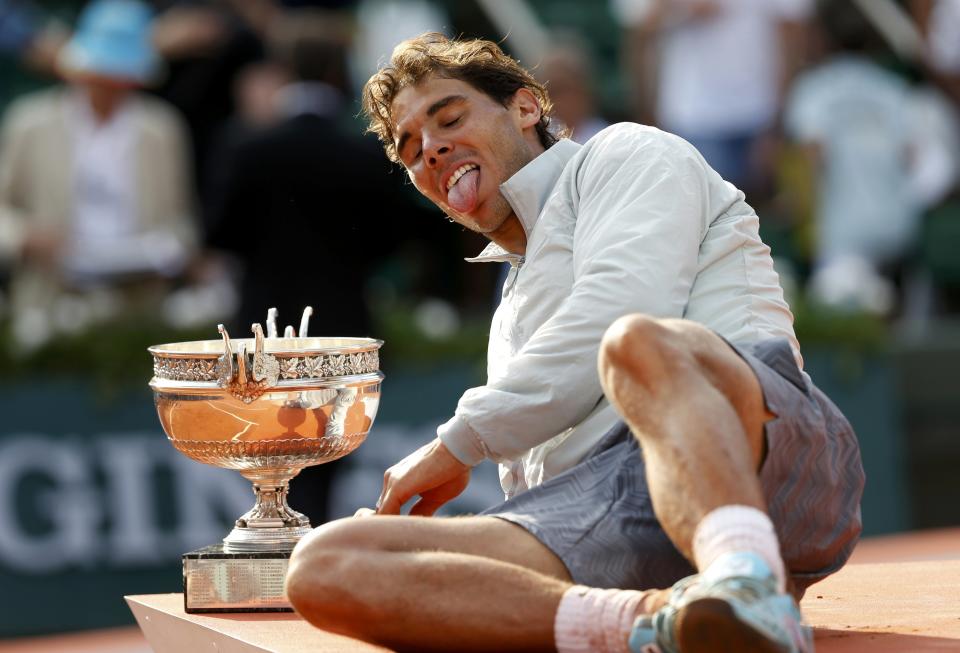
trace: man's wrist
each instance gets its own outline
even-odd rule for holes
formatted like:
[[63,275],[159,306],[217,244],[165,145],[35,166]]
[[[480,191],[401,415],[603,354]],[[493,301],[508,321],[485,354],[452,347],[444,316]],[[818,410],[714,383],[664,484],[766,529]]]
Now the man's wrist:
[[487,458],[487,453],[482,441],[473,429],[460,417],[455,416],[437,428],[437,434],[439,439],[456,459],[465,465],[472,467],[478,464]]

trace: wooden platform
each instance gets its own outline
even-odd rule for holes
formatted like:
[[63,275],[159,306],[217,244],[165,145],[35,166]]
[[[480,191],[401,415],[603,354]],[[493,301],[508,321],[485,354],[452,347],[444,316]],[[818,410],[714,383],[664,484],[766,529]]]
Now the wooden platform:
[[[811,588],[801,605],[806,619],[815,628],[817,651],[821,653],[921,653],[937,651],[960,652],[960,559],[947,560],[851,564],[833,576]],[[367,652],[385,650],[315,629],[293,615],[188,615],[182,612],[182,594],[130,596],[128,601],[155,653],[179,653],[184,650],[234,651],[241,653]],[[908,549],[918,556],[950,554],[941,547],[906,549],[901,542],[899,547],[879,547],[873,552],[862,552],[862,557],[882,558],[885,550],[902,552]],[[960,549],[960,533],[954,532],[941,543]]]
[[[818,653],[923,653],[937,651],[960,652],[960,528],[866,539],[859,545],[847,568],[811,588],[802,605],[805,617],[815,627]],[[147,653],[152,648],[155,653],[206,651],[229,653],[373,652],[384,649],[320,631],[293,615],[186,615],[182,610],[182,595],[175,594],[126,597],[144,633],[132,628],[35,638],[0,644],[0,653]]]
[[187,651],[205,651],[239,653],[366,653],[383,652],[388,650],[348,638],[318,630],[296,615],[288,613],[234,614],[186,614],[183,610],[183,594],[160,594],[125,597],[154,653],[183,653]]

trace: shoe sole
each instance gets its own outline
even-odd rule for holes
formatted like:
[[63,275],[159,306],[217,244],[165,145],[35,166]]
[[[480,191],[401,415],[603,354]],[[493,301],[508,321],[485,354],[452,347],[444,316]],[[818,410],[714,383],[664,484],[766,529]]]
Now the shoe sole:
[[731,606],[725,601],[715,598],[703,598],[691,602],[682,608],[677,615],[676,631],[679,649],[682,653],[788,653],[788,649],[784,649],[738,619]]

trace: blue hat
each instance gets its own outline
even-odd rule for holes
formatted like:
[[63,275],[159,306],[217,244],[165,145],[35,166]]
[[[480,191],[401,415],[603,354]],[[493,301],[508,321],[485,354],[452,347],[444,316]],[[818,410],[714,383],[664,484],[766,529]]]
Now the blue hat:
[[88,5],[81,14],[74,34],[59,56],[59,64],[68,71],[94,74],[105,77],[141,83],[149,81],[158,71],[159,59],[152,45],[151,38],[152,12],[148,5],[138,0],[96,0]]

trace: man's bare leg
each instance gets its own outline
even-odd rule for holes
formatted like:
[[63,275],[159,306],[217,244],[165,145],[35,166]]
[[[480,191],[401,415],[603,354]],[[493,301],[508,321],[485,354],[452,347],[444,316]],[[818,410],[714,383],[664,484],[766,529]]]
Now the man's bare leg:
[[[288,596],[304,617],[321,628],[410,650],[553,650],[554,618],[561,598],[570,585],[568,572],[556,556],[525,530],[496,518],[434,519],[384,516],[366,519],[341,520],[317,529],[295,549],[288,578]],[[763,454],[763,423],[768,419],[758,382],[749,367],[717,336],[691,323],[635,317],[619,321],[606,335],[599,367],[607,391],[644,447],[652,496],[665,528],[680,550],[692,559],[692,533],[702,517],[714,507],[735,503],[763,507],[756,471]],[[685,466],[678,471],[664,468],[676,464]]]
[[695,323],[683,320],[659,320],[640,315],[622,317],[605,333],[598,365],[605,393],[623,417],[643,448],[649,489],[657,518],[678,549],[693,561],[692,543],[695,529],[704,517],[715,508],[734,504],[766,509],[757,471],[765,451],[763,424],[774,416],[766,410],[759,382],[750,367],[717,335]]
[[[812,651],[811,632],[801,627],[798,609],[780,600],[787,577],[774,527],[768,515],[757,471],[765,455],[764,423],[775,416],[767,411],[759,381],[750,366],[723,340],[702,326],[682,320],[660,320],[637,315],[619,319],[604,336],[599,363],[602,382],[608,397],[622,415],[643,448],[651,501],[659,521],[675,545],[704,573],[704,595],[694,591],[678,595],[678,602],[655,621],[640,622],[633,630],[639,646],[657,639],[668,650],[699,651]],[[577,614],[575,592],[568,592],[561,600],[561,613]],[[746,581],[754,590],[742,590]]]
[[571,585],[568,572],[560,559],[523,528],[493,517],[441,518],[380,516],[340,520],[318,528],[300,542],[292,555],[287,582],[288,597],[301,615],[319,628],[387,645],[398,650],[498,650],[553,651],[553,618],[564,591]]

